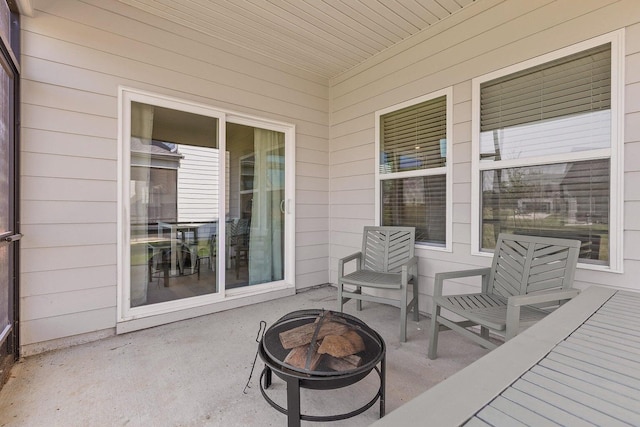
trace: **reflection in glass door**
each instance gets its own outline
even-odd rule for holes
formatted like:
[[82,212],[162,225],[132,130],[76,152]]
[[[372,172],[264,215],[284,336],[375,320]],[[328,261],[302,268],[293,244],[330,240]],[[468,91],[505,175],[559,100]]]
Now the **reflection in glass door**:
[[224,217],[219,211],[220,180],[219,176],[218,119],[210,117],[132,101],[131,108],[130,164],[130,307],[136,307],[220,292],[217,283],[217,241],[220,234],[219,220]]
[[226,127],[227,131],[226,145],[230,158],[230,202],[226,221],[229,243],[225,263],[227,271],[225,285],[229,289],[280,281],[284,279],[285,181],[285,133],[232,123],[228,123]]

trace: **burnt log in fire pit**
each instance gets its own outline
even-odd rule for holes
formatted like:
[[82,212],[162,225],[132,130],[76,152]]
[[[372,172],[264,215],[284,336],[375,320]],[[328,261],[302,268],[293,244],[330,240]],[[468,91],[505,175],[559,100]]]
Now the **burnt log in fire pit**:
[[[301,421],[334,421],[353,417],[367,410],[380,398],[380,418],[385,414],[385,344],[381,336],[356,317],[343,313],[314,309],[293,312],[284,316],[267,329],[259,345],[259,355],[266,365],[261,375],[260,388],[262,395],[270,405],[288,416],[288,426],[299,426]],[[368,403],[350,412],[336,415],[305,415],[300,412],[300,389],[329,390],[345,387],[356,383],[368,376],[374,369],[380,378],[380,386],[377,392]],[[272,372],[287,383],[287,409],[277,404],[266,393],[272,382]]]

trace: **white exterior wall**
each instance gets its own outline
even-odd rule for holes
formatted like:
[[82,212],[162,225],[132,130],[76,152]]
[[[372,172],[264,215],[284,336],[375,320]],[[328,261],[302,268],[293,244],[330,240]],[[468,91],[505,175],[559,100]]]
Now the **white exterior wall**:
[[34,17],[22,17],[22,42],[21,225],[24,236],[21,242],[20,330],[23,355],[110,335],[115,332],[117,280],[117,187],[118,89],[121,85],[296,125],[296,287],[301,288],[328,282],[328,81],[314,75],[297,70],[223,42],[214,45],[206,36],[129,7],[115,0],[60,1],[33,0]]
[[[218,158],[219,150],[206,147],[180,145],[178,151],[183,155],[177,177],[177,190],[178,222],[208,222],[219,221],[218,204],[219,187],[218,180],[219,167]],[[197,199],[192,198],[197,193]]]
[[[332,80],[331,85],[330,196],[330,276],[332,284],[337,282],[337,259],[360,249],[362,226],[374,224],[375,205],[374,182],[374,115],[375,111],[448,87],[453,87],[453,253],[419,249],[420,293],[426,295],[420,301],[421,311],[430,313],[434,274],[439,272],[491,265],[491,258],[471,255],[471,219],[476,213],[471,211],[472,149],[471,145],[472,79],[492,71],[622,28],[626,28],[625,142],[624,253],[623,274],[581,269],[576,273],[576,286],[583,288],[593,285],[611,286],[640,290],[640,181],[640,2],[634,0],[612,1],[536,0],[520,1],[483,0],[425,31]],[[470,280],[457,285],[459,292],[479,289],[479,282]],[[456,292],[454,284],[449,290]]]

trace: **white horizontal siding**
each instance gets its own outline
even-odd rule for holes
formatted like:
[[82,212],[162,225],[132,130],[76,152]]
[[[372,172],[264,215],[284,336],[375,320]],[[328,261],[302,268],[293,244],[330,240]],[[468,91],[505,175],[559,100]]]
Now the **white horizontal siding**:
[[[302,147],[298,146],[296,152],[296,161],[305,163],[307,165],[323,165],[326,169],[329,161],[328,150],[325,148],[324,150],[320,150],[309,148]],[[325,147],[328,144],[324,143]]]
[[329,208],[327,204],[310,204],[306,205],[300,206],[297,209],[297,214],[305,218],[327,218]]
[[[260,77],[270,84],[279,85],[297,92],[311,94],[321,98],[326,98],[326,79],[272,60],[265,56],[256,56],[253,52],[231,44],[220,44],[199,32],[131,8],[121,5],[105,4],[104,0],[89,0],[84,2],[90,6],[78,5],[64,5],[65,16],[78,22],[84,22],[88,25],[105,29],[112,32],[121,34],[126,37],[159,46],[176,53],[184,52],[191,57],[198,58],[203,52],[207,54],[200,59],[231,73],[241,73],[250,78]],[[121,20],[114,20],[111,10],[124,14],[128,19],[124,28]],[[221,81],[228,84],[236,81],[229,74]],[[139,27],[139,22],[145,22],[144,30]],[[184,44],[185,38],[191,42]],[[98,6],[94,9],[91,5]]]
[[328,218],[296,218],[296,233],[301,232],[325,232],[328,228]]
[[[103,266],[95,266],[67,269],[48,270],[24,273],[21,277],[21,297],[31,297],[29,296],[63,293],[94,288],[112,286],[116,279],[116,266],[112,264]],[[71,274],[75,280],[68,280]]]
[[308,273],[296,274],[296,287],[300,289],[311,287],[316,285],[319,283],[327,283],[328,281],[327,269],[328,265],[324,265],[326,267],[318,271]]
[[72,292],[74,298],[69,298],[69,296],[62,292],[25,297],[25,301],[29,303],[21,310],[21,320],[25,322],[65,315],[74,315],[77,311],[77,304],[81,304],[88,311],[113,308],[112,300],[116,298],[115,290],[113,286],[106,286],[83,290],[77,290]]
[[[22,103],[22,126],[29,129],[38,129],[71,134],[76,135],[85,135],[93,137],[114,138],[117,132],[117,117],[110,117],[98,116],[90,113],[75,111],[68,111],[32,104],[28,104]],[[116,132],[112,129],[116,126]]]
[[218,151],[210,148],[185,145],[179,145],[178,152],[184,156],[180,162],[177,180],[178,202],[178,222],[209,222],[218,221],[220,217],[218,211],[219,191],[218,176],[219,170]]
[[22,171],[25,176],[36,177],[66,178],[77,179],[112,180],[115,171],[117,167],[116,161],[112,160],[95,159],[47,154],[28,152],[24,152],[22,160]]
[[321,231],[304,231],[296,232],[296,241],[298,247],[318,245],[319,244],[329,244],[329,237],[327,232],[323,230]]
[[[23,225],[36,224],[67,224],[116,222],[114,217],[117,207],[115,201],[97,202],[92,201],[38,200],[34,200],[26,194],[21,204],[22,208],[21,216]],[[29,235],[24,238],[29,240]]]
[[[22,17],[22,46],[21,221],[24,234],[21,252],[21,344],[28,349],[47,349],[46,342],[63,342],[75,335],[104,336],[100,331],[113,331],[116,323],[117,258],[118,118],[118,86],[127,86],[240,112],[291,123],[296,126],[298,196],[296,238],[300,255],[296,255],[296,287],[306,287],[328,282],[328,136],[328,82],[323,78],[219,41],[130,7],[116,0],[90,0],[67,2],[38,2],[33,17]],[[310,208],[324,203],[325,209]]]
[[625,74],[626,87],[625,92],[625,151],[624,156],[625,200],[624,247],[625,265],[627,274],[634,274],[628,270],[630,266],[636,267],[640,262],[640,190],[637,189],[640,178],[640,127],[638,123],[640,116],[640,24],[636,24],[627,28],[626,35],[626,48],[627,52]]
[[296,190],[296,199],[299,205],[303,205],[307,206],[312,205],[316,206],[320,205],[327,206],[329,198],[328,193],[325,191],[317,190],[319,191],[309,190]]
[[[115,245],[97,245],[89,245],[65,247],[22,249],[21,254],[21,272],[25,273],[64,270],[68,270],[69,275],[69,280],[74,280],[73,274],[72,270],[77,268],[109,266],[116,264],[116,258]],[[27,305],[23,305],[21,309],[28,309]],[[115,300],[112,302],[115,307]]]
[[21,231],[26,237],[21,242],[21,249],[42,248],[57,248],[75,246],[116,244],[117,231],[115,223],[85,223],[59,224],[27,224],[22,226]]
[[[298,190],[317,191],[321,192],[327,190],[327,185],[328,178],[316,177],[311,177],[303,175],[305,171],[300,171],[296,176],[296,187]],[[304,165],[297,165],[299,170]]]
[[[374,113],[378,110],[448,87],[453,87],[453,137],[451,151],[453,159],[453,253],[418,248],[420,274],[421,310],[430,312],[434,275],[438,272],[490,265],[491,258],[471,255],[471,213],[471,80],[475,77],[620,28],[626,28],[626,70],[627,96],[640,94],[637,84],[640,80],[640,27],[640,3],[632,1],[610,1],[590,0],[577,3],[571,0],[514,2],[487,0],[473,5],[441,23],[438,29],[429,29],[389,49],[333,79],[331,83],[331,96],[330,189],[331,217],[330,276],[333,283],[337,280],[337,259],[359,249],[362,227],[373,223],[375,201],[374,186]],[[627,149],[625,167],[625,198],[626,206],[624,275],[582,269],[576,273],[576,285],[583,288],[595,284],[640,289],[640,284],[635,279],[640,271],[640,232],[640,216],[632,214],[640,209],[640,170],[640,149],[637,143],[640,139],[640,105],[637,100],[627,99],[625,141]],[[479,284],[461,280],[449,287],[452,291],[477,289]],[[637,151],[639,156],[628,157]]]
[[[50,350],[52,346],[48,345],[49,341],[60,340],[64,337],[74,337],[78,335],[87,334],[88,331],[100,331],[114,328],[116,313],[116,307],[111,308],[104,308],[45,318],[21,322],[21,337],[23,341],[23,346],[31,349],[27,352],[33,354],[43,351]],[[53,339],[50,337],[60,337]]]
[[[80,180],[63,178],[24,176],[21,182],[21,186],[23,193],[29,196],[29,200],[50,201],[61,201],[111,202],[116,198],[117,190],[117,186],[115,181],[86,180]],[[22,200],[27,200],[26,197]]]
[[[215,93],[218,100],[241,106],[238,102],[239,96],[253,97],[264,110],[273,112],[272,105],[282,108],[287,113],[297,108],[300,112],[291,116],[306,116],[317,124],[326,114],[327,99],[311,95],[303,96],[298,92],[282,86],[273,84],[258,77],[250,77],[248,69],[235,71],[223,70],[197,57],[190,57],[188,50],[173,52],[158,43],[157,39],[142,42],[113,32],[100,30],[100,24],[92,28],[66,19],[44,14],[35,16],[34,20],[23,20],[23,43],[30,49],[24,49],[23,54],[97,71],[114,76],[127,76],[134,81],[145,82],[162,87],[167,80],[174,79],[174,89],[193,94],[206,92]],[[135,23],[140,30],[134,36],[143,37],[143,30],[154,31],[150,27]],[[195,54],[215,60],[215,52],[209,52],[203,47],[204,51]],[[56,31],[57,38],[46,37],[47,31]],[[126,21],[121,28],[134,24]],[[113,15],[111,19],[128,20]],[[72,43],[78,39],[83,43]],[[180,59],[170,62],[166,59]],[[214,80],[219,75],[221,80]]]
[[71,111],[82,111],[104,117],[113,117],[117,115],[117,105],[113,104],[114,95],[99,94],[75,88],[54,85],[39,81],[24,79],[22,81],[22,91],[23,97],[21,101],[27,104],[35,104],[45,107]]
[[113,160],[117,160],[117,151],[113,148],[113,138],[104,138],[78,134],[79,135],[49,130],[43,130],[32,128],[23,128],[21,146],[23,152],[30,152],[42,154],[63,155],[78,157],[82,157]]

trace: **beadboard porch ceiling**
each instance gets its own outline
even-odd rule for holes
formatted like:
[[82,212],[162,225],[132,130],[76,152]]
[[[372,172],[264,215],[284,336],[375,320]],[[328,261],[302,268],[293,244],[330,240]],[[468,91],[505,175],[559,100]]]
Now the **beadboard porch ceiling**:
[[447,19],[478,0],[118,0],[123,3],[161,17],[226,42],[275,59],[326,78],[335,77],[396,44]]

